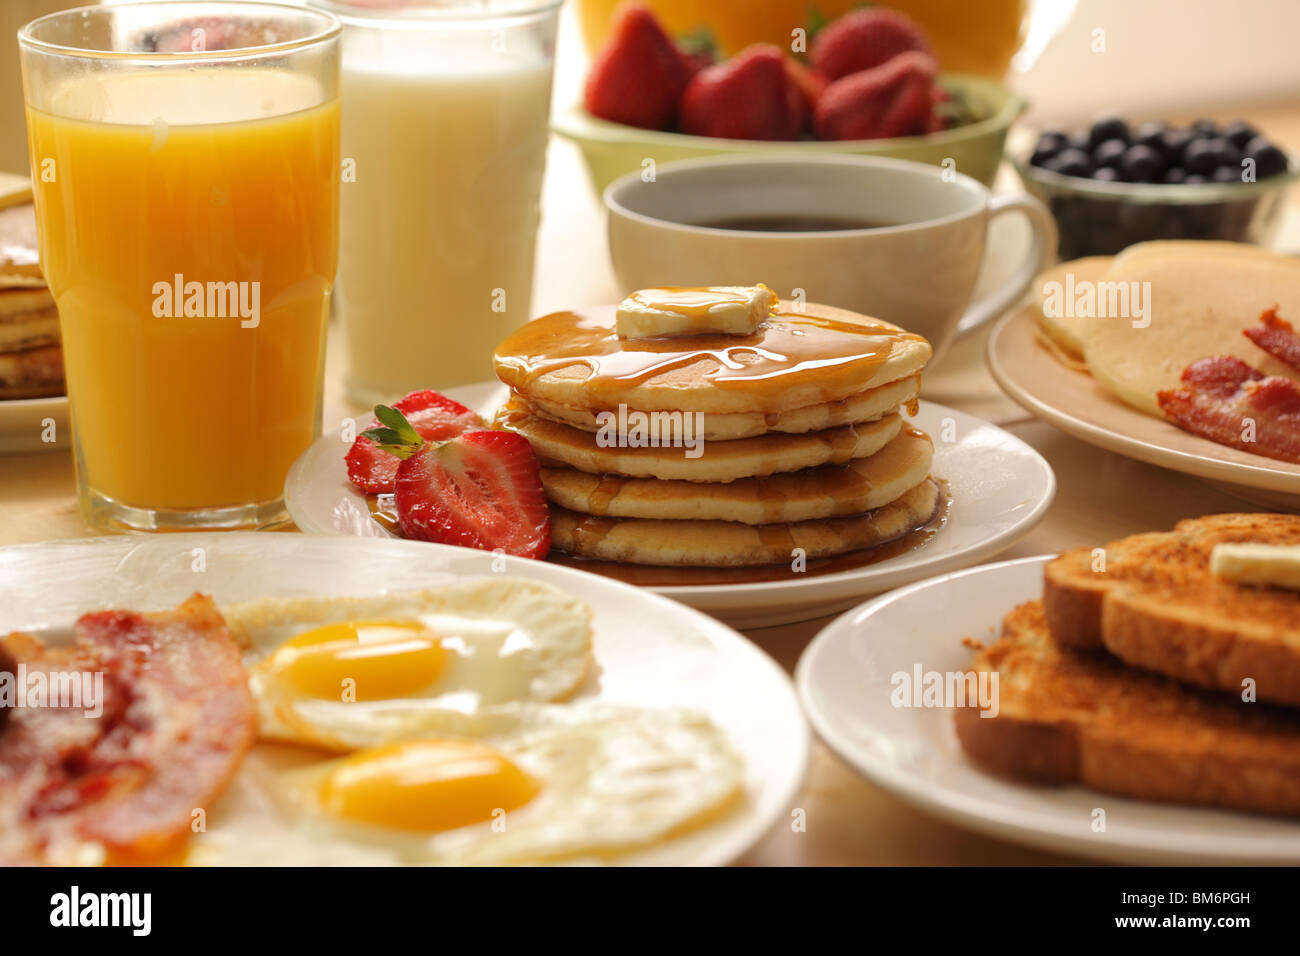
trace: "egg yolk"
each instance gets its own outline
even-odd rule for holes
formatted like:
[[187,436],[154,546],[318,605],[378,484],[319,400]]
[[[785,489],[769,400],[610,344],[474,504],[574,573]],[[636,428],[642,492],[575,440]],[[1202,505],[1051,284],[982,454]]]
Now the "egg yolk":
[[446,654],[438,638],[417,620],[372,620],[341,622],[320,627],[295,636],[278,649],[269,663],[270,668],[307,696],[320,699],[371,701],[406,696],[431,685],[442,672]]
[[359,822],[412,831],[437,832],[486,821],[530,802],[541,789],[539,782],[498,752],[478,742],[457,740],[429,740],[403,742],[360,751],[338,762],[319,787],[321,807],[334,816]]

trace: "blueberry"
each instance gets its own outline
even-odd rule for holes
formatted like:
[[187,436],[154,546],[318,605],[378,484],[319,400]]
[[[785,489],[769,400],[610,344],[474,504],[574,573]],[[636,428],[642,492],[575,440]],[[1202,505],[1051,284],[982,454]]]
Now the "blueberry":
[[1209,138],[1200,138],[1191,140],[1184,151],[1182,164],[1189,172],[1208,177],[1220,164],[1220,151],[1218,144],[1226,141]]
[[1241,182],[1242,170],[1231,166],[1221,166],[1215,170],[1211,176],[1211,180],[1216,183],[1228,183]]
[[1172,166],[1178,164],[1182,161],[1185,149],[1194,136],[1189,129],[1169,129],[1163,134],[1161,146],[1168,164]]
[[1164,176],[1164,182],[1168,184],[1181,184],[1185,182],[1187,177],[1187,171],[1180,167],[1173,167],[1166,170]]
[[1127,144],[1130,139],[1130,133],[1127,123],[1121,118],[1117,116],[1105,116],[1095,121],[1091,127],[1089,133],[1090,145],[1095,148],[1105,141],[1112,139],[1119,139]]
[[1197,185],[1209,182],[1208,178],[1204,175],[1192,173],[1187,175],[1183,180],[1184,184],[1191,185]]
[[1091,176],[1093,180],[1105,182],[1115,182],[1122,181],[1120,173],[1115,167],[1105,166],[1094,169]]
[[1073,148],[1067,148],[1045,163],[1045,168],[1067,176],[1086,177],[1090,175],[1093,165],[1090,156],[1081,150]]
[[1216,123],[1212,120],[1203,118],[1197,120],[1192,124],[1191,129],[1194,135],[1204,138],[1211,138],[1219,135],[1219,129]]
[[1246,122],[1239,120],[1228,124],[1223,128],[1222,135],[1240,149],[1244,149],[1247,144],[1258,135],[1257,131]]
[[1067,147],[1074,148],[1086,152],[1090,152],[1092,146],[1089,132],[1084,131],[1069,134],[1067,138]]
[[1138,144],[1129,148],[1122,157],[1121,169],[1126,179],[1133,182],[1155,182],[1160,180],[1166,165],[1162,153],[1148,145]]
[[1141,144],[1163,150],[1163,138],[1168,129],[1167,125],[1160,121],[1148,121],[1141,124],[1134,129],[1132,135],[1132,143]]
[[1095,166],[1102,167],[1113,167],[1118,168],[1128,147],[1124,141],[1119,139],[1109,139],[1096,146],[1092,152],[1092,159]]
[[1289,164],[1288,158],[1284,152],[1261,136],[1256,136],[1248,142],[1244,149],[1245,158],[1253,160],[1255,165],[1255,176],[1257,180],[1267,178],[1286,171]]
[[1069,144],[1065,133],[1058,131],[1047,131],[1039,136],[1030,160],[1031,165],[1040,166],[1044,165],[1045,161],[1057,154]]

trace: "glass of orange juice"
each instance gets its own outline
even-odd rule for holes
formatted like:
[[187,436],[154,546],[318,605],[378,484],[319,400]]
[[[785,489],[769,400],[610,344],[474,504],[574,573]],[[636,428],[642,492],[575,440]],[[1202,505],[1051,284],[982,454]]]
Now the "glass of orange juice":
[[284,522],[283,485],[289,466],[319,432],[325,325],[336,266],[339,169],[339,20],[325,12],[261,2],[149,2],[75,9],[34,20],[19,33],[42,267],[60,314],[79,494],[83,511],[93,526],[127,530],[264,527]]

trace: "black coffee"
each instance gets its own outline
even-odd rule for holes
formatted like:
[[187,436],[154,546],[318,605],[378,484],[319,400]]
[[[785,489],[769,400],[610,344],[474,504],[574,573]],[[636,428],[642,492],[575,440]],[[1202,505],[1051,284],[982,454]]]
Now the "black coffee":
[[799,215],[768,215],[764,216],[743,216],[698,223],[698,225],[709,228],[738,231],[783,232],[826,232],[869,229],[893,226],[899,223],[880,220],[857,218]]

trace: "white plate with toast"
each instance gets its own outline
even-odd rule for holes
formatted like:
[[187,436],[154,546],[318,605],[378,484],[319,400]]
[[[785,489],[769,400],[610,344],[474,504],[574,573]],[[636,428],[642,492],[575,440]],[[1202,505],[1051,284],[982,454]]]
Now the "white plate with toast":
[[[943,527],[911,550],[842,570],[745,583],[646,584],[650,590],[716,616],[739,628],[754,628],[817,618],[845,609],[869,596],[944,571],[992,558],[1028,533],[1043,518],[1055,495],[1056,481],[1048,462],[1020,439],[980,418],[924,400],[912,423],[932,436],[936,445],[932,474],[946,483],[951,502]],[[384,538],[391,534],[372,517],[366,497],[348,480],[344,458],[349,445],[337,430],[320,438],[292,466],[285,485],[286,505],[299,529],[308,533]],[[488,416],[507,398],[507,389],[498,382],[448,390],[447,395]]]
[[1019,844],[1116,863],[1153,864],[1294,864],[1300,861],[1300,822],[1286,818],[1129,799],[1076,786],[1054,787],[1021,784],[990,775],[969,761],[954,730],[954,709],[943,706],[894,706],[890,697],[908,685],[898,674],[962,672],[971,666],[973,652],[965,638],[988,644],[999,635],[1004,617],[1018,604],[1042,596],[1044,564],[1052,558],[1043,556],[998,563],[947,574],[892,592],[841,616],[818,635],[797,663],[796,686],[814,729],[838,755],[872,781],[910,803],[958,825]]
[[1030,307],[1007,314],[995,327],[989,339],[987,358],[991,374],[1008,395],[1034,415],[1083,441],[1143,462],[1232,486],[1231,492],[1274,508],[1300,511],[1300,464],[1294,464],[1234,449],[1184,431],[1172,423],[1141,413],[1105,392],[1087,372],[1064,366],[1039,341],[1039,332]]
[[[0,634],[19,629],[48,634],[52,644],[82,613],[110,608],[150,611],[172,608],[197,590],[212,596],[219,607],[265,598],[331,599],[343,596],[375,596],[503,575],[554,586],[592,609],[592,664],[573,701],[652,708],[684,707],[707,715],[742,759],[742,796],[713,822],[620,858],[620,862],[653,865],[709,865],[726,863],[741,854],[786,813],[803,779],[811,740],[789,678],[771,658],[728,627],[704,615],[635,588],[544,563],[445,546],[393,540],[350,541],[303,534],[230,533],[108,537],[0,548],[0,588],[12,597],[0,611]],[[255,771],[279,752],[271,744],[259,744],[246,758],[229,789],[207,818],[209,831],[246,820],[230,806],[245,807],[244,793],[259,779]],[[268,823],[271,846],[285,833]],[[274,863],[303,863],[291,851]]]

